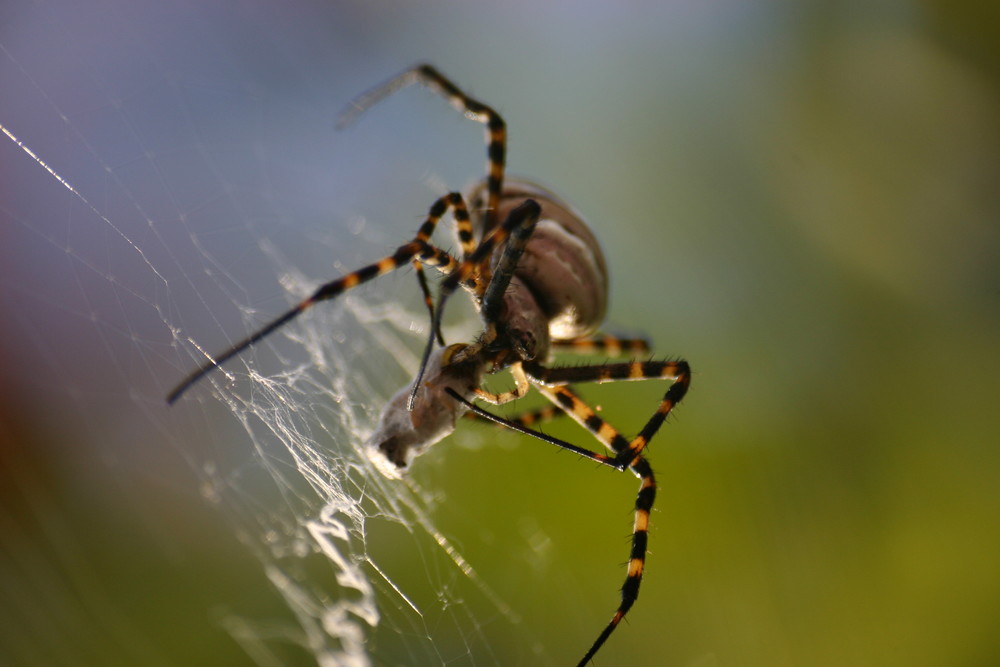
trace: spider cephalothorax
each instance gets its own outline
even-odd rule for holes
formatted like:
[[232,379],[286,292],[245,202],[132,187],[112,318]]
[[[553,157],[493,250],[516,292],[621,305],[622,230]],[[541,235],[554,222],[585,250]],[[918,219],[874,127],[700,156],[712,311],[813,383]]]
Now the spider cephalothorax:
[[[436,200],[415,237],[388,256],[317,288],[311,297],[188,375],[167,397],[170,404],[207,373],[316,304],[331,299],[364,282],[407,265],[413,265],[430,314],[429,337],[416,379],[388,402],[367,448],[382,471],[397,477],[414,457],[452,432],[459,418],[467,414],[525,433],[615,469],[632,471],[640,480],[627,573],[618,609],[578,664],[589,663],[635,602],[644,569],[649,515],[657,490],[653,473],[642,452],[689,387],[691,373],[686,361],[634,361],[565,367],[548,365],[552,350],[617,355],[648,352],[646,341],[593,335],[603,322],[608,294],[607,269],[598,242],[579,215],[551,192],[525,180],[505,179],[506,125],[492,108],[467,96],[432,66],[420,64],[357,99],[340,119],[344,125],[378,101],[410,83],[421,83],[436,91],[467,117],[487,125],[488,162],[486,178],[465,197],[455,191]],[[628,440],[577,396],[571,384],[666,378],[670,383],[653,414],[635,437]],[[446,346],[440,329],[445,302],[460,288],[468,291],[483,320],[483,331],[474,341]],[[564,413],[579,423],[609,450],[608,454],[597,453],[530,428],[538,419]],[[502,419],[475,404],[479,400],[498,406],[523,396],[533,387],[550,401],[556,409],[530,412],[513,419]],[[457,257],[430,242],[437,224],[449,210],[456,226],[460,253]],[[493,393],[480,388],[484,374],[509,370],[516,386],[512,392]],[[445,275],[435,304],[423,270],[424,265],[432,266]]]

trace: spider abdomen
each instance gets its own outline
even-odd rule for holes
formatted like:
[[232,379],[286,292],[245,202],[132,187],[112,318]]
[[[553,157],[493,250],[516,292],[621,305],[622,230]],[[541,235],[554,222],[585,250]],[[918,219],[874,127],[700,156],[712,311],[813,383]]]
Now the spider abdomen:
[[[542,208],[539,220],[514,273],[532,293],[548,322],[549,335],[554,340],[569,340],[590,334],[602,324],[606,310],[608,283],[605,261],[596,238],[578,214],[551,192],[533,183],[507,178],[499,202],[497,219],[501,221],[514,209],[528,199],[534,199]],[[476,187],[470,195],[472,224],[481,238],[491,230],[483,228],[486,220],[483,205],[486,187],[484,182]],[[493,256],[498,260],[503,252],[498,252]]]

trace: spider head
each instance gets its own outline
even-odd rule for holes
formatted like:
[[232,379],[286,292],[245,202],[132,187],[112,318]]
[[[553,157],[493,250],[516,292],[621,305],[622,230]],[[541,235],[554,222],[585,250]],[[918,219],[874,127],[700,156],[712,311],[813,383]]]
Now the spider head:
[[465,348],[465,344],[456,344],[448,347],[435,349],[430,356],[421,386],[417,390],[412,410],[406,408],[412,387],[407,386],[398,392],[385,407],[376,430],[366,444],[367,453],[385,475],[396,477],[418,455],[453,431],[457,420],[467,411],[467,407],[446,393],[449,388],[471,401],[483,375],[483,363],[479,357],[452,362],[457,352]]

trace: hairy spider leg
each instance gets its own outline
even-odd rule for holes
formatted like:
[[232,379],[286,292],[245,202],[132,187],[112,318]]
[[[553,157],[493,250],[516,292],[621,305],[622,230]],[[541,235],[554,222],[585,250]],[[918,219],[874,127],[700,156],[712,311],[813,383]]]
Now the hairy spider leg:
[[[590,366],[545,368],[539,365],[532,365],[527,370],[540,392],[564,411],[616,454],[615,461],[621,466],[627,465],[641,481],[635,505],[635,518],[632,543],[626,579],[621,590],[622,600],[613,617],[578,665],[587,664],[606,641],[637,599],[645,562],[649,517],[656,491],[655,477],[650,466],[641,453],[676,404],[683,398],[690,384],[690,368],[686,361],[652,362],[631,362]],[[653,415],[637,436],[630,441],[594,411],[565,385],[578,382],[605,382],[656,379],[673,380]]]
[[[434,316],[434,312],[433,299],[427,279],[421,262],[417,261],[413,261],[414,268],[418,283],[422,293],[424,303],[429,313],[431,322],[433,322]],[[444,347],[446,343],[441,332],[437,330],[436,335],[439,344]]]
[[[543,440],[602,464],[621,470],[627,467],[641,480],[636,499],[632,542],[626,579],[621,590],[622,600],[615,614],[579,663],[580,667],[587,664],[604,644],[636,601],[645,565],[650,511],[655,500],[656,484],[652,469],[641,453],[676,404],[682,399],[690,384],[690,369],[686,361],[632,362],[575,367],[546,368],[538,364],[528,364],[529,381],[561,411],[575,420],[614,453],[613,458],[598,454],[530,428],[535,412],[515,419],[501,418],[463,400],[477,417]],[[635,439],[630,441],[592,409],[568,387],[568,383],[630,381],[667,378],[673,380],[653,416]]]
[[472,404],[450,391],[451,395],[463,401],[478,418],[487,420],[574,452],[591,460],[619,470],[630,469],[641,481],[634,508],[635,518],[626,579],[621,589],[621,603],[613,616],[577,666],[582,667],[589,663],[620,623],[637,599],[645,564],[650,512],[656,496],[655,476],[647,461],[634,447],[641,435],[631,442],[605,420],[600,417],[563,382],[603,382],[668,378],[675,379],[651,422],[656,424],[641,443],[643,447],[687,389],[691,376],[686,362],[633,362],[629,363],[547,369],[535,364],[529,372],[531,381],[541,393],[563,412],[575,420],[614,453],[613,457],[602,455],[532,429],[522,418],[510,420],[499,417]]
[[[637,599],[645,564],[650,512],[656,496],[656,484],[652,469],[644,457],[636,455],[631,460],[628,466],[641,481],[634,508],[634,525],[626,578],[621,590],[621,601],[612,618],[577,665],[581,667],[589,663],[620,623]],[[566,386],[551,387],[538,386],[540,392],[560,407],[572,418],[579,423],[616,454],[613,460],[620,466],[622,455],[628,453],[629,443],[616,429],[595,414],[591,408]]]
[[[504,296],[541,213],[541,207],[533,199],[528,199],[511,211],[503,227],[509,230],[509,238],[493,275],[482,296],[482,317],[487,325],[488,342],[492,342],[496,334],[496,324],[501,314]],[[493,249],[497,247],[504,241],[500,234],[492,234],[482,245],[492,244]],[[484,253],[481,262],[489,263],[492,249]]]
[[[473,234],[468,209],[461,194],[457,192],[452,192],[436,201],[431,208],[428,219],[417,232],[416,240],[429,242],[437,223],[450,206],[452,210],[452,215],[458,234],[463,260],[467,259],[474,249]],[[427,279],[421,261],[414,259],[413,263],[418,283],[422,293],[425,305],[428,310],[432,324],[434,320],[434,310],[433,299]],[[433,331],[440,345],[445,346],[444,338],[439,328]],[[455,266],[443,267],[438,264],[438,269],[443,272],[449,272]]]
[[552,342],[552,346],[558,350],[581,354],[594,354],[602,352],[612,356],[622,356],[626,354],[647,354],[651,348],[649,341],[644,338],[623,338],[607,334],[564,340],[557,340]]
[[[547,405],[542,407],[527,411],[512,417],[504,417],[505,421],[525,428],[529,428],[536,424],[546,422],[566,415],[565,411],[558,408],[553,405]],[[476,421],[488,421],[492,423],[497,423],[493,419],[484,417],[479,413],[470,411],[463,415],[464,418]],[[499,424],[503,427],[507,424]]]
[[[480,340],[459,352],[456,361],[474,356],[485,345],[496,338],[496,320],[500,310],[500,301],[513,275],[514,270],[540,215],[541,208],[534,200],[528,199],[511,211],[503,224],[492,231],[479,245],[469,258],[458,265],[441,284],[437,308],[434,313],[434,318],[419,370],[410,393],[407,406],[411,409],[422,380],[436,337],[435,332],[440,329],[445,302],[459,286],[476,277],[483,262],[488,262],[497,247],[509,239],[498,265],[498,270],[484,289],[479,282],[476,286],[477,294],[481,299],[483,317],[487,328]],[[483,293],[478,295],[478,289],[483,289]]]
[[462,194],[458,192],[451,192],[435,201],[429,210],[428,218],[417,232],[416,240],[421,240],[429,243],[432,235],[439,221],[450,208],[459,240],[461,252],[461,259],[464,261],[468,259],[476,248],[469,211]]
[[210,359],[191,373],[173,389],[167,397],[168,404],[172,404],[192,386],[211,371],[236,356],[317,303],[335,298],[342,293],[367,281],[395,270],[413,261],[435,266],[441,272],[451,274],[460,266],[459,262],[446,251],[430,244],[429,240],[437,224],[449,208],[459,208],[465,212],[464,202],[458,193],[451,193],[437,200],[430,209],[427,217],[412,241],[399,247],[395,253],[321,286],[309,297],[284,314],[217,356]]
[[[600,349],[612,355],[620,355],[626,352],[649,352],[649,343],[644,339],[623,339],[608,334],[597,337],[586,337],[553,343],[554,347],[562,348],[575,353],[592,354]],[[517,362],[508,367],[515,382],[515,391],[496,393],[477,388],[475,393],[477,397],[494,405],[501,405],[523,397],[531,387],[522,362]],[[512,420],[524,424],[524,419],[535,422],[543,418],[548,419],[562,413],[551,406],[521,415]],[[466,413],[475,418],[475,413]]]
[[[467,95],[430,64],[420,64],[399,74],[388,81],[363,94],[351,102],[338,118],[337,128],[342,128],[352,123],[364,112],[388,96],[414,83],[421,83],[443,97],[466,117],[486,125],[487,155],[487,232],[498,225],[497,211],[504,178],[506,143],[506,123],[493,108]],[[463,238],[463,231],[459,232],[463,250],[473,245],[471,227],[468,235]],[[486,274],[490,271],[487,265]]]
[[[621,463],[630,465],[633,458],[639,456],[673,409],[685,395],[690,385],[691,375],[689,365],[685,360],[672,361],[635,361],[588,366],[546,367],[536,364],[527,365],[526,370],[532,381],[538,384],[541,392],[567,409],[570,415],[591,431],[616,452]],[[558,385],[593,382],[637,381],[651,379],[672,379],[672,383],[668,388],[654,413],[635,438],[628,441],[578,399],[572,401],[560,394]],[[581,412],[575,411],[578,406],[586,409]],[[603,438],[601,433],[602,429],[606,431]]]
[[596,462],[619,470],[623,470],[615,457],[600,454],[536,430],[529,428],[514,420],[509,420],[494,414],[469,401],[449,387],[444,391],[452,397],[463,404],[474,414],[479,418],[535,438],[569,451]]

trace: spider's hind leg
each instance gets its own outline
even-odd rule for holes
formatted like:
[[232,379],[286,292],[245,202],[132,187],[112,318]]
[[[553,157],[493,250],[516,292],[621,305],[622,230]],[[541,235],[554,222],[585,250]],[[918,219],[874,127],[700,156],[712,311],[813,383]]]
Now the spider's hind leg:
[[553,341],[552,345],[558,351],[563,351],[586,355],[601,353],[616,357],[625,355],[648,354],[651,349],[650,342],[645,338],[623,338],[608,334],[588,336],[567,340],[561,340]]
[[[540,384],[539,391],[566,410],[575,420],[593,433],[615,452],[620,462],[627,465],[636,457],[640,455],[673,409],[685,395],[690,384],[691,374],[690,368],[686,360],[672,361],[635,361],[588,366],[544,367],[538,364],[526,365],[526,371],[533,380]],[[564,385],[586,382],[602,383],[620,381],[636,381],[649,379],[668,379],[672,381],[655,411],[636,437],[629,441],[598,416],[582,401]]]
[[[506,421],[526,428],[530,428],[536,425],[550,421],[566,414],[564,411],[552,405],[549,405],[527,411],[516,415],[512,417],[505,417]],[[464,417],[475,421],[495,423],[495,421],[484,417],[480,414],[471,411],[464,414]]]
[[636,497],[634,508],[635,513],[632,542],[625,581],[621,589],[621,601],[618,608],[607,625],[578,664],[578,667],[582,667],[588,663],[608,639],[637,600],[645,565],[650,513],[656,496],[656,483],[653,471],[644,457],[638,455],[629,468],[640,480],[640,487]]
[[631,444],[609,423],[596,415],[588,405],[566,386],[549,387],[536,385],[539,391],[590,432],[609,449],[616,453],[614,460],[620,463],[625,455],[629,457],[628,468],[641,480],[634,507],[634,525],[626,578],[621,590],[621,601],[612,618],[579,663],[579,667],[587,664],[607,640],[637,600],[645,565],[650,514],[656,496],[656,481],[651,467],[641,454],[631,454]]

